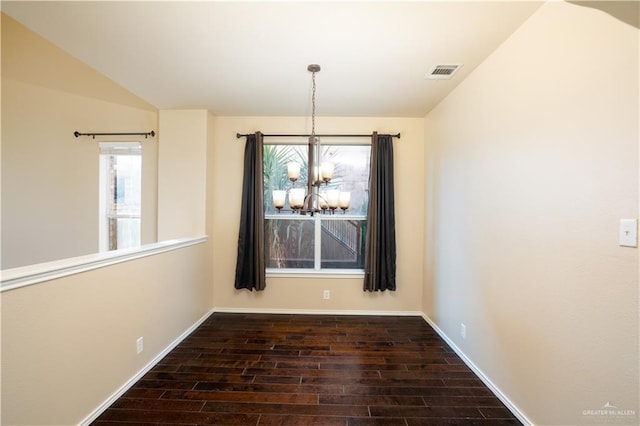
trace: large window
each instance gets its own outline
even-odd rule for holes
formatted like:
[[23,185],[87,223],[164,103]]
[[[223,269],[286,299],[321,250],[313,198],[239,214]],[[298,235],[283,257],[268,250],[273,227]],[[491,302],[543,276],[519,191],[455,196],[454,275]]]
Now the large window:
[[125,142],[123,143],[100,143],[100,165],[99,216],[100,220],[99,233],[99,245],[100,251],[114,250],[140,246],[141,210],[141,171],[142,167],[141,146],[139,142]]
[[[308,145],[264,144],[264,178],[266,267],[272,271],[362,271],[364,267],[364,256],[369,175],[370,145],[322,144],[321,163],[329,162],[334,165],[334,173],[331,181],[321,186],[320,193],[325,199],[329,190],[337,190],[350,193],[350,207],[345,211],[337,209],[334,214],[330,214],[302,215],[293,213],[287,207],[278,213],[272,199],[273,190],[287,190],[307,187],[307,159]],[[293,183],[288,179],[287,164],[293,160],[302,165],[299,180]],[[285,207],[288,206],[290,192],[288,192]]]

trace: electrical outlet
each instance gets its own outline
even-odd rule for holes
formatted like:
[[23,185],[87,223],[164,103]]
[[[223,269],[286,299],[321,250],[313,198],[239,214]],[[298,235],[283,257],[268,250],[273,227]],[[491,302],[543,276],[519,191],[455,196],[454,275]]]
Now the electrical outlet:
[[323,295],[323,299],[327,300],[330,299],[330,290],[324,290]]
[[136,346],[137,354],[140,354],[143,350],[144,348],[143,337],[139,337],[136,341]]
[[460,333],[462,338],[465,339],[466,339],[466,325],[463,323],[461,323],[460,328]]

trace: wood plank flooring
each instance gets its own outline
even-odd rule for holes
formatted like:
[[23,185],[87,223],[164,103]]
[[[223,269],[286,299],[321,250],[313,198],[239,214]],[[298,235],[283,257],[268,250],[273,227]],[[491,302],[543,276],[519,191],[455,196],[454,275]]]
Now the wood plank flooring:
[[235,314],[215,313],[153,368],[95,421],[95,425],[123,424],[152,425],[166,424],[265,425],[415,426],[424,425],[517,425],[521,424],[458,357],[421,317]]

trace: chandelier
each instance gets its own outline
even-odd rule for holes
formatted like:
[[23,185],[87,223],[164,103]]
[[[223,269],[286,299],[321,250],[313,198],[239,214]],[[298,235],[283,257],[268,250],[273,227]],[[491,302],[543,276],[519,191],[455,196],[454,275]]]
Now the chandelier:
[[301,164],[292,160],[287,165],[287,173],[292,186],[289,190],[274,190],[272,194],[273,204],[279,213],[284,208],[288,194],[289,206],[293,213],[304,215],[308,214],[312,216],[316,213],[326,213],[333,214],[339,207],[345,214],[350,204],[350,192],[341,191],[334,189],[321,190],[322,184],[327,185],[333,178],[334,170],[334,164],[330,162],[322,162],[321,143],[315,132],[316,90],[316,74],[321,70],[320,65],[312,64],[306,68],[312,75],[312,96],[311,100],[312,110],[311,120],[312,128],[308,141],[308,171],[306,191],[304,187],[296,187],[296,182],[300,179]]

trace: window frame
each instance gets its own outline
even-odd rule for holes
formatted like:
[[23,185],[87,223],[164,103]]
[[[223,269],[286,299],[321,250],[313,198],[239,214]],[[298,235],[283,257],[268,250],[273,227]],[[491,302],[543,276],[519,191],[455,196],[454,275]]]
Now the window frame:
[[[321,236],[322,232],[321,220],[350,220],[367,221],[367,214],[350,214],[344,215],[339,210],[332,214],[326,214],[302,215],[290,213],[266,213],[266,203],[263,207],[263,220],[285,219],[296,220],[304,220],[313,221],[314,225],[314,268],[280,268],[266,267],[266,277],[299,278],[309,278],[313,277],[326,278],[360,278],[364,277],[364,268],[360,269],[350,268],[351,269],[325,268],[321,268],[322,240]],[[364,146],[371,147],[370,141],[350,141],[338,140],[340,141],[323,142],[321,146]],[[308,145],[308,141],[280,141],[264,142],[263,145]]]

